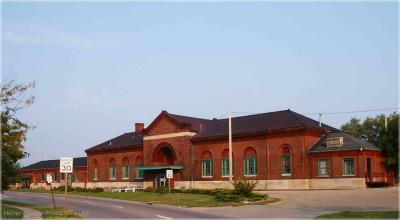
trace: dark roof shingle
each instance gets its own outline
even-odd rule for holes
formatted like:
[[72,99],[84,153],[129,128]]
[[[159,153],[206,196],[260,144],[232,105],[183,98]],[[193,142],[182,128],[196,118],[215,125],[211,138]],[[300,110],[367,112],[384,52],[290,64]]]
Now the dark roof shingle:
[[108,150],[119,150],[128,149],[139,146],[142,146],[143,142],[143,137],[142,133],[130,132],[131,133],[126,133],[112,139],[106,141],[100,144],[94,146],[86,150],[85,152],[101,151]]
[[[312,153],[323,152],[345,151],[352,150],[360,150],[361,148],[364,150],[380,150],[379,148],[370,143],[359,138],[353,136],[344,132],[339,131],[337,132],[329,132],[317,140],[314,144],[310,146],[308,152]],[[326,142],[328,137],[329,138],[340,138],[338,137],[343,137],[343,142],[342,146],[338,147],[328,147]]]
[[[282,129],[295,128],[305,127],[310,128],[319,128],[319,122],[307,117],[289,110],[285,110],[283,111],[279,111],[259,114],[237,117],[232,118],[232,134],[235,135],[247,133],[263,132]],[[193,137],[193,140],[207,138],[227,136],[228,134],[228,119],[221,119],[219,120],[213,120],[202,123],[201,129],[199,133]],[[338,129],[322,124],[322,128],[329,131],[334,131]]]
[[[60,160],[59,159],[57,160],[48,160],[40,161],[30,165],[26,166],[21,169],[25,170],[37,170],[42,169],[59,168],[60,164]],[[86,167],[87,165],[87,157],[79,157],[77,158],[73,158],[73,166],[76,167]]]

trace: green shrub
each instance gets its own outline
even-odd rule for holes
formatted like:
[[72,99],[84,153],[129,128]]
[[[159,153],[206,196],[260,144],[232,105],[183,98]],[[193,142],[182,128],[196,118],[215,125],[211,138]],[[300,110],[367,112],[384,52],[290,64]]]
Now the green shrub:
[[267,195],[258,193],[254,193],[254,192],[250,194],[250,195],[247,199],[250,201],[257,201],[261,200],[266,199]]
[[164,194],[169,192],[169,188],[165,186],[159,186],[158,188],[157,186],[156,193],[159,193]]
[[104,192],[104,189],[100,187],[97,187],[93,189],[92,190],[93,193]]
[[155,192],[155,189],[152,187],[148,187],[143,190],[145,192]]
[[80,192],[87,192],[87,189],[85,188],[80,187],[76,187],[75,190],[75,191]]
[[220,202],[233,202],[238,203],[242,201],[243,199],[239,195],[231,194],[219,194],[215,196],[215,199]]
[[240,180],[234,180],[234,182],[232,183],[234,187],[234,193],[237,195],[244,197],[249,197],[253,191],[256,185],[256,183],[255,181],[247,180],[242,180],[238,179]]

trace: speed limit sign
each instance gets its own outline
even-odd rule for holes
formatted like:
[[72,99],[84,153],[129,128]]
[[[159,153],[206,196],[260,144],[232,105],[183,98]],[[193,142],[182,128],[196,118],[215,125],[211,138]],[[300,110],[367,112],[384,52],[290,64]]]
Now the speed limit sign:
[[60,173],[72,173],[73,171],[73,158],[71,157],[63,157],[61,158],[60,159]]

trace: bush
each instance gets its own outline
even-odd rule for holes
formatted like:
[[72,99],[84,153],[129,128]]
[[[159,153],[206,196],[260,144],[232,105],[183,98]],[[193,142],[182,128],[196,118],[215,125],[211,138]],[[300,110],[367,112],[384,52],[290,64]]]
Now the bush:
[[233,202],[238,203],[242,201],[243,199],[239,195],[231,194],[219,194],[215,196],[215,199],[220,202]]
[[249,197],[253,191],[255,187],[256,183],[255,181],[248,180],[244,179],[246,180],[236,180],[232,183],[234,187],[234,193],[237,195],[244,197]]
[[92,190],[93,193],[104,192],[104,189],[100,187],[97,187],[93,189]]
[[250,201],[257,201],[261,200],[266,199],[267,195],[262,194],[258,193],[251,193],[251,194],[247,199]]
[[87,189],[85,188],[80,187],[76,187],[75,190],[75,191],[80,192],[87,192]]
[[145,192],[155,192],[154,188],[152,187],[148,187],[143,190]]
[[159,186],[158,188],[157,186],[156,193],[159,193],[164,194],[169,192],[169,188],[165,186]]

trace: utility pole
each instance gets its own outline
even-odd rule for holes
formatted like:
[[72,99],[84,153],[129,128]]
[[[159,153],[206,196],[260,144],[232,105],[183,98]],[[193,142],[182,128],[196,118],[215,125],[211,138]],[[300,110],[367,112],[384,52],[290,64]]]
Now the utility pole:
[[230,111],[228,116],[229,126],[229,181],[232,181],[233,173],[233,167],[232,154],[233,156],[232,149],[232,116]]
[[322,121],[321,123],[322,117],[322,113],[319,113],[319,127],[322,127]]

